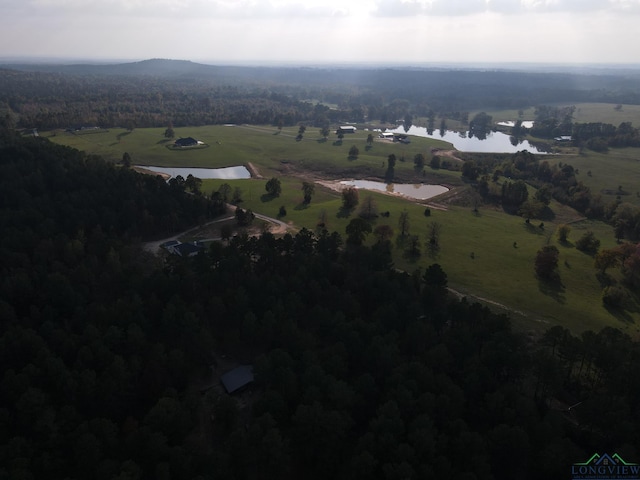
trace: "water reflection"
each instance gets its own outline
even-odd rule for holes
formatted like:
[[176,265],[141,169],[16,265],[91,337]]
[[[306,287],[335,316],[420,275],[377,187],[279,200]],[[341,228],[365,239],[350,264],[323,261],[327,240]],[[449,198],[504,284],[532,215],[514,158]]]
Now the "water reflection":
[[449,191],[449,189],[441,185],[421,184],[401,184],[385,183],[376,181],[362,180],[351,180],[349,181],[341,181],[340,185],[351,186],[368,190],[382,191],[382,192],[399,194],[416,199],[421,200],[428,199]]
[[245,166],[238,166],[222,168],[194,168],[172,167],[140,166],[140,167],[157,173],[170,175],[172,177],[182,176],[183,178],[187,178],[190,174],[197,178],[204,179],[244,179],[252,177],[249,171]]
[[[440,131],[436,137],[433,130],[429,131],[424,127],[420,127],[412,125],[406,133],[417,136],[442,140],[451,143],[455,149],[465,152],[500,153],[515,153],[519,151],[526,150],[532,153],[541,154],[548,153],[540,147],[535,146],[526,140],[520,139],[516,139],[514,143],[510,136],[501,132],[491,132],[487,133],[485,138],[481,139],[469,132],[457,132],[450,130]],[[400,127],[388,131],[392,133],[400,133],[405,134],[404,127]]]
[[[501,122],[497,122],[497,125],[509,127],[513,127],[517,124],[516,123],[515,121],[505,121]],[[529,129],[533,127],[534,121],[521,121],[521,127]]]

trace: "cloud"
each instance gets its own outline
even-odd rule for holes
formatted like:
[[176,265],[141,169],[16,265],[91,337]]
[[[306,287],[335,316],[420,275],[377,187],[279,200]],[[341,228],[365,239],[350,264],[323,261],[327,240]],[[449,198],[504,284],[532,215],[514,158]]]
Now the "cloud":
[[558,13],[563,12],[580,14],[598,11],[610,13],[640,13],[640,0],[378,0],[375,4],[374,16],[383,17],[434,16],[461,16],[482,13],[515,14],[538,13]]
[[328,2],[324,0],[21,0],[0,0],[0,5],[4,15],[49,16],[57,17],[82,15],[87,16],[113,17],[132,16],[144,18],[258,19],[263,20],[273,19],[366,17],[370,16],[385,18],[431,16],[440,17],[457,17],[481,13],[516,14],[539,13],[585,13],[597,11],[628,14],[640,13],[640,0],[352,0],[348,2]]
[[106,15],[110,16],[133,15],[143,17],[162,17],[177,16],[181,18],[257,18],[261,19],[284,18],[306,18],[341,17],[349,14],[349,9],[340,5],[331,5],[306,2],[302,0],[157,0],[30,0],[8,3],[12,0],[0,0],[0,1],[31,15],[45,14],[96,15]]

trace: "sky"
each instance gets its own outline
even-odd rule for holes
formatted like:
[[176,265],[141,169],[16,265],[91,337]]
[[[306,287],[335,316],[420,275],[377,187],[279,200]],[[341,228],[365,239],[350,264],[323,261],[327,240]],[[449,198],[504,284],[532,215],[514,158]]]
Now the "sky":
[[399,64],[405,66],[448,63],[467,63],[640,64],[637,30],[640,18],[640,0],[260,0],[0,0],[0,59],[20,57],[85,60],[142,60],[152,58],[179,59],[218,64]]

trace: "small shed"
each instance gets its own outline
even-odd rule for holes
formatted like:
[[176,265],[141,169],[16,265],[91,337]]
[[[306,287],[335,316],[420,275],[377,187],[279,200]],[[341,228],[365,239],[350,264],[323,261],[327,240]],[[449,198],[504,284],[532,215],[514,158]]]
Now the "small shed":
[[220,379],[224,387],[229,395],[242,389],[254,381],[253,370],[253,365],[241,365],[226,373],[221,376]]
[[347,125],[342,125],[344,126],[339,126],[337,133],[355,133],[357,129],[356,128],[355,126]]

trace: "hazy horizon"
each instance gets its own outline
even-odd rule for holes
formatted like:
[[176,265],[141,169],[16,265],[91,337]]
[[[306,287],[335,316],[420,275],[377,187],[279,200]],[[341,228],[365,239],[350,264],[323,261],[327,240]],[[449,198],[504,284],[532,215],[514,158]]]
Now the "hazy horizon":
[[354,68],[371,69],[390,68],[412,70],[444,69],[451,70],[490,70],[521,71],[576,72],[603,73],[623,71],[635,72],[640,71],[640,63],[574,63],[576,64],[545,62],[536,63],[528,62],[435,62],[410,63],[402,62],[361,62],[355,61],[333,62],[313,62],[268,60],[247,60],[243,61],[223,60],[195,60],[184,58],[135,58],[131,59],[113,58],[96,59],[92,58],[39,57],[35,56],[0,56],[0,66],[23,65],[75,66],[79,65],[96,66],[130,64],[156,60],[179,61],[190,62],[208,66],[294,68]]
[[343,5],[319,0],[153,0],[29,0],[14,2],[3,0],[0,21],[0,59],[68,59],[97,62],[122,62],[156,58],[183,59],[201,63],[237,65],[334,65],[344,64],[413,66],[438,64],[457,65],[533,64],[579,66],[587,65],[638,66],[635,30],[640,14],[640,0],[353,0]]

